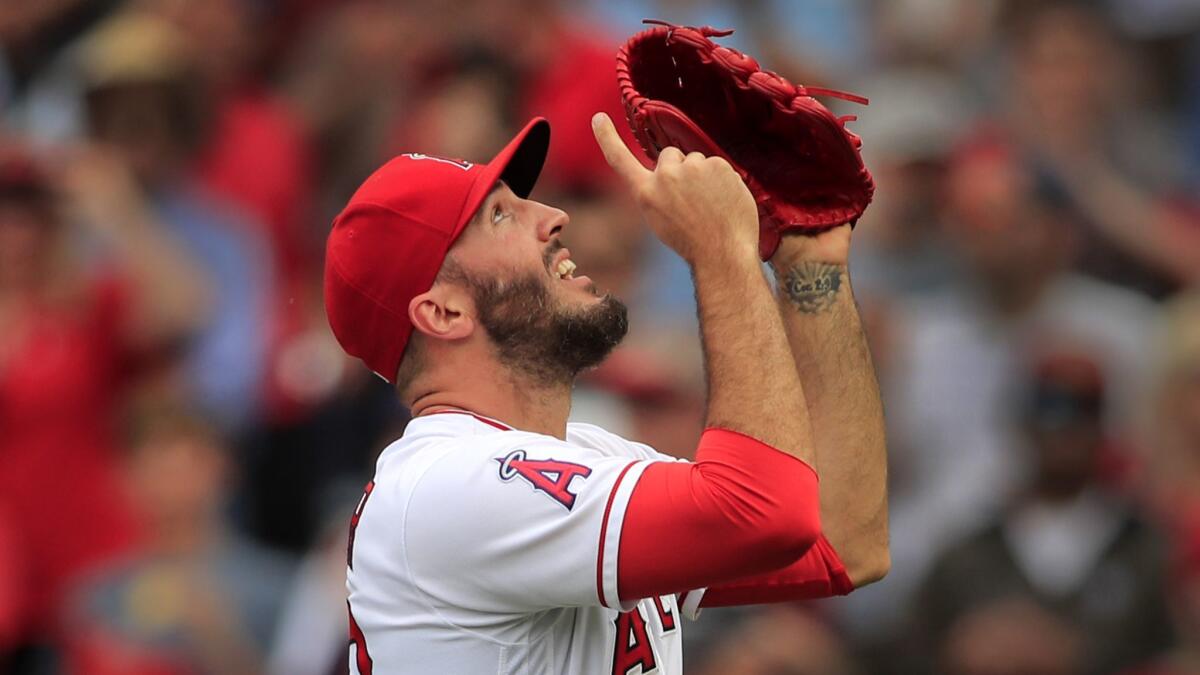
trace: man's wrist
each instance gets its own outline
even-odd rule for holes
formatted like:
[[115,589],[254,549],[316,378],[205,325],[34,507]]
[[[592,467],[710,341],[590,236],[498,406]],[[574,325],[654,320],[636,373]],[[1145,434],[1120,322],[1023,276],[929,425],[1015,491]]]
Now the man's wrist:
[[802,262],[814,261],[846,266],[849,254],[850,228],[847,224],[831,229],[816,233],[794,230],[782,232],[780,244],[768,262],[777,270]]
[[725,270],[750,269],[758,269],[760,264],[757,248],[755,242],[749,242],[744,244],[730,243],[714,246],[702,251],[695,251],[686,261],[695,273]]

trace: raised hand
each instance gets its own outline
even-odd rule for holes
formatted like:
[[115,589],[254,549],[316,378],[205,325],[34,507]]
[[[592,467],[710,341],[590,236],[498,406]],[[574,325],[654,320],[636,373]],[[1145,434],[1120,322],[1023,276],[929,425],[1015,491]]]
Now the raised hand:
[[694,152],[684,156],[678,148],[668,147],[661,152],[656,166],[652,171],[642,165],[620,138],[610,118],[605,113],[597,113],[592,120],[595,137],[608,163],[631,191],[651,228],[660,239],[693,266],[700,263],[757,255],[759,232],[757,209],[751,194],[740,177],[724,159]]

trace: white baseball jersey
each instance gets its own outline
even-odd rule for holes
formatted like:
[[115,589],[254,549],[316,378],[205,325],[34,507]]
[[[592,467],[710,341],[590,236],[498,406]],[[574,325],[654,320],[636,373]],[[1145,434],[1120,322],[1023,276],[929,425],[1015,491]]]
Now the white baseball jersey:
[[650,462],[677,460],[588,424],[569,424],[566,440],[512,429],[496,421],[463,412],[444,412],[412,419],[402,437],[384,450],[352,522],[347,562],[351,636],[349,672],[364,675],[423,673],[522,675],[600,675],[673,674],[682,673],[681,612],[694,619],[702,592],[685,593],[681,607],[674,594],[624,603],[617,596],[618,553],[624,514],[636,481]]

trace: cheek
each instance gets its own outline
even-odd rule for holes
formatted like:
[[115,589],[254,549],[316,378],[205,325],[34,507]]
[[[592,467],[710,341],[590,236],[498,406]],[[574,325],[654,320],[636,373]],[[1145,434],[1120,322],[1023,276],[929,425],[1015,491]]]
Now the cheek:
[[550,277],[541,251],[527,246],[521,246],[514,244],[512,248],[505,249],[503,253],[506,263],[507,275],[513,277],[535,277],[542,281],[544,285],[553,285]]
[[492,232],[474,232],[463,235],[455,245],[454,254],[457,261],[466,269],[474,273],[505,278],[536,272],[545,273],[546,268],[543,261],[543,247],[530,237],[511,228],[500,228]]

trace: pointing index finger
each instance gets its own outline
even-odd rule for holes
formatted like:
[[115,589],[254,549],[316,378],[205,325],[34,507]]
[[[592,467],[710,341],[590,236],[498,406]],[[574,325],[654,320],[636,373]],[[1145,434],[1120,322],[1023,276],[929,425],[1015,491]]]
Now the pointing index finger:
[[592,126],[595,137],[610,167],[628,183],[633,184],[649,171],[639,162],[620,137],[608,115],[602,112],[592,116]]

